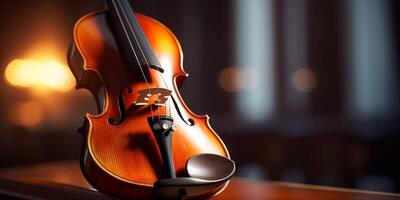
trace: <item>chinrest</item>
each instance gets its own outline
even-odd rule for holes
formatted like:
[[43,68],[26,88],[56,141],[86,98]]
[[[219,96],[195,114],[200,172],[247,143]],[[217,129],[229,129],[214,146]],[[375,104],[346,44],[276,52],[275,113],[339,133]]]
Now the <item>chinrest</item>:
[[216,190],[220,189],[233,175],[235,171],[235,163],[231,160],[222,156],[214,154],[202,154],[191,157],[187,162],[186,167],[187,173],[190,177],[185,177],[162,179],[154,183],[154,190],[157,195],[166,198],[175,198],[192,197],[201,196]]

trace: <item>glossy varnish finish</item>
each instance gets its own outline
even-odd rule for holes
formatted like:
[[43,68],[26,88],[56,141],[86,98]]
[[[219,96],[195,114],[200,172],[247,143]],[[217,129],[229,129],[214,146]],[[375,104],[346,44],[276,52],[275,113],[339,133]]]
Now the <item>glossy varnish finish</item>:
[[[13,194],[13,196],[28,196],[37,197],[32,199],[91,199],[111,199],[86,188],[90,187],[81,174],[77,163],[73,162],[67,162],[65,163],[48,163],[5,170],[0,170],[0,194]],[[215,198],[215,200],[310,200],[400,200],[400,194],[397,194],[348,189],[332,187],[327,187],[279,182],[262,182],[234,178],[222,194]],[[4,185],[5,180],[11,180],[15,180]],[[2,179],[5,175],[8,179]],[[57,186],[56,183],[63,184]]]
[[[173,134],[172,153],[175,166],[178,176],[185,176],[185,164],[191,156],[203,153],[212,153],[229,157],[226,147],[209,125],[208,116],[200,116],[193,114],[185,104],[178,91],[178,87],[182,80],[188,76],[182,66],[182,53],[180,45],[173,34],[165,27],[155,20],[142,15],[136,15],[141,27],[164,70],[161,76],[158,71],[143,66],[150,85],[146,84],[139,68],[133,69],[127,66],[118,49],[105,13],[99,12],[90,14],[82,18],[76,25],[74,33],[74,41],[85,62],[83,75],[78,78],[78,88],[87,88],[95,94],[99,84],[103,86],[105,93],[105,106],[101,114],[97,115],[87,114],[84,130],[85,138],[82,160],[82,168],[89,182],[97,188],[105,192],[124,198],[145,198],[152,197],[152,186],[154,182],[161,178],[162,164],[156,141],[148,124],[147,118],[153,114],[149,106],[135,106],[134,102],[138,96],[138,91],[149,87],[154,88],[158,86],[172,90],[172,96],[176,101],[176,105],[169,103],[171,114],[178,129]],[[121,94],[126,110],[126,118],[121,124],[114,126],[107,121],[111,118],[119,119],[120,114],[118,99]],[[166,114],[164,108],[152,107],[154,116]],[[192,126],[186,123],[193,122]],[[128,86],[132,91],[127,91]]]

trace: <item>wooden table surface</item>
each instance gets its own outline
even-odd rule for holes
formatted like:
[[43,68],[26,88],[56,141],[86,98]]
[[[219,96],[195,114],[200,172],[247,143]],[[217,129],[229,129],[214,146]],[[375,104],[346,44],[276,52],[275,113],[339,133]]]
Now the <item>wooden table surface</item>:
[[[400,200],[400,195],[396,194],[347,189],[330,187],[325,187],[301,184],[297,184],[281,182],[260,182],[236,178],[234,178],[224,192],[214,199],[219,200],[250,199],[255,200],[261,199],[264,200],[310,200],[314,199],[323,200],[352,200],[356,199],[371,200]],[[79,164],[76,162],[59,162],[57,163],[48,163],[10,169],[6,169],[0,170],[0,177],[9,177],[4,180],[18,180],[16,184],[6,181],[0,183],[0,194],[9,194],[9,189],[16,189],[26,193],[36,192],[35,186],[43,186],[52,189],[53,183],[59,183],[62,188],[73,191],[83,191],[83,195],[79,192],[80,196],[73,198],[73,194],[67,193],[63,195],[69,197],[68,199],[92,199],[88,197],[92,194],[93,199],[110,199],[89,188],[91,188],[80,172]],[[61,195],[62,192],[53,192],[56,194]]]

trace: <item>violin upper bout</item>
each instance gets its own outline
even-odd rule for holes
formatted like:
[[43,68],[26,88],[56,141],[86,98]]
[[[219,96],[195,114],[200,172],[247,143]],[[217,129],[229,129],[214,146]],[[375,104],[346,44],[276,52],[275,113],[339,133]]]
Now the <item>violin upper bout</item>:
[[183,55],[181,46],[178,40],[171,30],[158,21],[154,19],[144,15],[140,14],[136,14],[139,23],[150,45],[154,51],[161,65],[165,71],[164,74],[167,77],[172,77],[177,78],[177,84],[179,88],[184,80],[187,76],[188,78],[188,73],[184,69],[182,64],[183,60]]
[[[94,96],[97,104],[99,113],[102,113],[104,105],[102,105],[106,94],[104,75],[110,75],[117,77],[114,68],[123,66],[123,62],[121,58],[121,54],[119,50],[115,39],[112,32],[105,13],[103,12],[94,12],[84,16],[75,24],[74,31],[74,41],[70,51],[68,59],[69,61],[69,65],[77,81],[76,89],[83,88],[88,89]],[[80,62],[74,61],[75,60],[80,60]]]

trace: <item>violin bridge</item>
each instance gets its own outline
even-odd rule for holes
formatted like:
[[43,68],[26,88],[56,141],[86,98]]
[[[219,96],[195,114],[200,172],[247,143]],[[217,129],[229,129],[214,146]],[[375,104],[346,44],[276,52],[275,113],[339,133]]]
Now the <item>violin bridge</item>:
[[139,106],[150,105],[165,106],[166,102],[171,94],[172,92],[173,91],[163,88],[151,88],[147,89],[144,89],[139,91],[139,96],[137,100],[137,101],[134,102],[134,105]]

